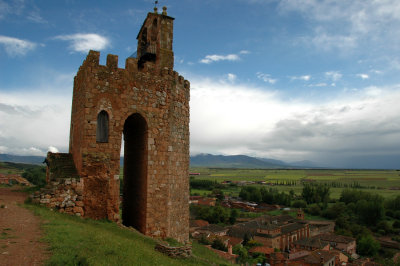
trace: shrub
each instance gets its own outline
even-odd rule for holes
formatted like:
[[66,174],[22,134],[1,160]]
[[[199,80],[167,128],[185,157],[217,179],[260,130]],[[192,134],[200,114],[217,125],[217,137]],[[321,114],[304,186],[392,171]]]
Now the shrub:
[[201,238],[197,241],[200,243],[206,245],[210,245],[211,243],[211,241],[203,234],[202,236],[201,234]]
[[321,208],[316,204],[310,204],[312,205],[308,205],[307,209],[306,207],[306,212],[312,215],[316,215],[317,216],[321,214]]
[[211,247],[215,249],[217,249],[223,251],[227,251],[227,248],[221,239],[217,238],[212,242],[212,243]]
[[392,224],[393,228],[400,228],[400,221],[399,220],[395,220],[397,221],[394,221],[393,226]]
[[46,184],[46,171],[45,167],[41,166],[36,166],[26,169],[22,176],[23,177],[33,184],[39,187],[44,187]]
[[294,208],[306,208],[307,206],[307,205],[306,201],[302,200],[297,200],[293,202],[292,205]]
[[380,244],[370,235],[366,236],[365,236],[360,239],[357,244],[357,253],[361,255],[368,256],[375,256],[378,252],[380,248]]

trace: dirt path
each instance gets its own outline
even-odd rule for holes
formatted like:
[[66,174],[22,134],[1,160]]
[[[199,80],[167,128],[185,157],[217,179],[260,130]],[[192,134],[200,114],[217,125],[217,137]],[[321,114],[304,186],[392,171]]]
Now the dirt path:
[[39,241],[42,236],[40,229],[40,219],[28,210],[17,205],[19,203],[23,203],[27,196],[27,194],[19,192],[11,191],[17,188],[8,188],[0,187],[0,265],[14,266],[19,265],[42,265],[44,260],[50,255],[46,251],[47,245]]

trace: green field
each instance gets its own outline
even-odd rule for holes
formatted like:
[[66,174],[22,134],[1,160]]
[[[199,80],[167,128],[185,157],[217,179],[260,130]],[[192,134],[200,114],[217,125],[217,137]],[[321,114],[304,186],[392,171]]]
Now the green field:
[[0,173],[3,174],[22,174],[26,168],[31,167],[33,166],[31,165],[25,164],[21,164],[5,162],[0,162]]
[[[211,168],[191,168],[190,173],[200,173],[200,175],[196,175],[191,178],[216,181],[220,183],[224,181],[265,181],[274,185],[256,185],[276,188],[281,191],[290,191],[292,188],[296,194],[300,194],[302,190],[302,180],[319,183],[334,184],[339,187],[332,186],[330,190],[331,194],[331,198],[339,198],[341,192],[343,188],[356,185],[364,191],[376,193],[386,197],[392,197],[400,194],[400,190],[393,190],[393,188],[400,188],[400,171],[396,170],[365,170],[307,169],[233,169]],[[233,195],[237,194],[240,190],[240,186],[235,189],[223,189],[224,192],[233,193]],[[191,194],[197,193],[200,194],[208,193],[208,191],[192,189]],[[292,182],[295,181],[296,185],[282,185],[282,183]]]

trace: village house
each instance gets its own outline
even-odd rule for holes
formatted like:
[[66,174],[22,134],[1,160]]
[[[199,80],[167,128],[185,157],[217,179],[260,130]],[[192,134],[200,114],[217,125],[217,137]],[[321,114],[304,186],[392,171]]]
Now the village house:
[[270,254],[270,256],[271,257],[267,258],[267,262],[271,265],[276,266],[287,266],[288,264],[288,257],[286,253],[278,252],[277,252]]
[[292,243],[297,240],[309,237],[309,231],[308,224],[304,223],[296,222],[288,224],[279,226],[272,224],[268,224],[259,228],[258,229],[256,235],[254,236],[254,240],[265,245],[266,246],[274,248],[277,248],[281,250],[289,250]]
[[215,206],[216,202],[216,198],[211,198],[200,196],[190,196],[189,199],[189,204],[199,205],[206,206]]
[[334,255],[335,255],[335,265],[347,265],[347,264],[349,260],[348,256],[347,256],[341,252],[337,250],[330,250],[330,253]]
[[332,233],[334,232],[335,222],[333,221],[320,221],[310,220],[306,222],[309,224],[310,230],[310,235],[311,237],[316,236],[322,234],[328,233]]
[[[335,264],[335,255],[329,252],[330,251],[316,250],[318,251],[313,251],[312,253],[305,257],[295,262],[299,263],[299,262],[303,264],[298,264],[296,265],[319,266],[334,266]],[[293,264],[291,265],[295,265],[297,264]]]
[[309,228],[306,222],[296,219],[288,215],[284,215],[280,216],[262,216],[251,221],[238,224],[231,226],[227,234],[234,237],[243,238],[247,235],[248,238],[251,238],[267,247],[283,250],[289,250],[292,243],[300,239],[307,238],[309,237]]
[[237,245],[241,245],[243,243],[243,239],[226,235],[225,235],[221,237],[218,237],[224,242],[225,246],[229,249],[229,247],[233,247]]
[[226,232],[230,229],[214,224],[209,224],[209,225],[198,228],[194,230],[193,229],[192,237],[196,238],[200,238],[201,236],[205,236],[206,238],[215,237],[219,237],[224,236],[228,233]]
[[190,235],[193,235],[196,231],[198,229],[202,227],[208,226],[209,225],[208,221],[202,220],[190,220],[189,223],[189,231]]
[[227,252],[215,249],[214,249],[209,245],[206,246],[206,247],[218,255],[226,260],[230,261],[231,263],[235,263],[236,259],[239,256],[237,255],[232,253],[232,248],[228,248],[228,250]]
[[[263,254],[268,262],[269,261],[271,260],[271,255],[275,253],[275,250],[272,248],[267,247],[263,246],[256,246],[249,249],[248,252],[250,255],[255,256],[258,254]],[[272,265],[274,265],[273,263]]]
[[318,236],[317,236],[320,240],[324,241],[329,242],[329,243],[331,247],[340,251],[345,252],[351,255],[356,253],[356,239],[355,239],[351,237],[344,236],[332,234],[322,234]]
[[301,239],[293,243],[292,249],[299,250],[307,250],[311,251],[318,250],[328,250],[330,249],[330,245],[329,242],[323,241],[321,239],[317,238],[304,238],[306,239]]
[[265,255],[266,257],[270,257],[271,254],[275,252],[276,251],[272,248],[267,247],[263,246],[257,246],[250,248],[248,252],[250,253],[249,254],[253,255],[257,253],[260,253]]

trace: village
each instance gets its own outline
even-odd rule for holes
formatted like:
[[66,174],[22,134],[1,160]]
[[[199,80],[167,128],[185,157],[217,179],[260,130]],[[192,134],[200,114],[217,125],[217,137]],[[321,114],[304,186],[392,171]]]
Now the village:
[[[238,218],[233,225],[225,226],[210,223],[204,220],[190,219],[190,233],[192,238],[204,244],[219,255],[232,262],[241,263],[256,262],[260,265],[322,265],[326,266],[341,265],[380,265],[365,257],[361,258],[357,253],[356,238],[334,234],[335,222],[327,220],[306,220],[303,209],[292,210],[278,205],[258,204],[242,200],[236,197],[225,196],[223,200],[218,202],[217,198],[201,196],[190,196],[190,206],[221,206],[225,208],[235,209],[250,213],[263,213],[262,215],[255,218]],[[282,215],[269,215],[264,213],[271,210],[283,210]],[[248,254],[243,254],[244,246],[247,247]],[[297,215],[289,215],[289,210]],[[218,242],[224,244],[218,246]]]

